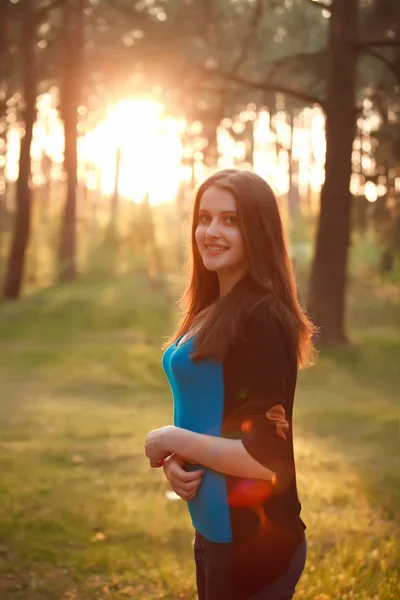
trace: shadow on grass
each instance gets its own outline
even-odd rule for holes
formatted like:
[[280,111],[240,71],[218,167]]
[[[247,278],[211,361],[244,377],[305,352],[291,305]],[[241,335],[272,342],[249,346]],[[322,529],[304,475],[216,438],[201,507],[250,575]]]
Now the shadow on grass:
[[361,339],[356,339],[353,347],[336,351],[325,351],[326,357],[332,361],[336,368],[346,372],[361,385],[373,386],[376,391],[383,393],[387,392],[386,398],[389,402],[399,400],[398,394],[400,386],[400,330],[399,336],[391,338],[387,338],[375,336],[365,336]]
[[358,340],[357,346],[339,351],[323,351],[316,366],[300,376],[300,398],[296,406],[298,421],[303,429],[320,438],[335,450],[343,454],[356,469],[363,481],[368,499],[373,507],[377,509],[385,519],[393,520],[400,532],[400,520],[398,510],[400,503],[400,425],[399,421],[400,359],[400,339],[371,336]]
[[171,305],[170,296],[165,292],[155,294],[147,277],[135,274],[109,280],[85,280],[63,285],[59,284],[38,292],[34,295],[14,303],[2,304],[0,314],[1,334],[0,339],[5,341],[14,339],[25,340],[71,340],[85,332],[103,332],[135,328],[145,331],[149,336],[153,333],[159,337],[159,332],[165,330],[165,326],[168,322]]

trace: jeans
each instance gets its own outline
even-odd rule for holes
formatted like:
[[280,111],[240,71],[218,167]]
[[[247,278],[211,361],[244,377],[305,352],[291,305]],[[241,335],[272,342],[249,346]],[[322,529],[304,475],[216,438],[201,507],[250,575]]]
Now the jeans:
[[[231,548],[231,544],[209,542],[200,533],[196,532],[194,551],[196,567],[196,580],[199,600],[238,600],[230,572],[229,563]],[[246,600],[291,600],[294,595],[296,586],[304,569],[306,560],[307,546],[305,537],[295,551],[293,555],[289,569],[280,577],[271,584]]]

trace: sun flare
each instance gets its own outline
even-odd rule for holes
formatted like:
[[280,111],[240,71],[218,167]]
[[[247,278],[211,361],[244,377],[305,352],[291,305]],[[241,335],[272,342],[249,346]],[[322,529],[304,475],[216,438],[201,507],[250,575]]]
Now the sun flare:
[[181,175],[182,144],[181,139],[185,124],[183,120],[178,120],[164,116],[164,105],[151,100],[125,99],[108,109],[106,117],[87,137],[84,153],[91,157],[100,173],[100,183],[103,193],[108,194],[114,190],[117,148],[120,149],[121,157],[118,187],[119,193],[126,198],[140,203],[148,193],[150,204],[159,204],[173,199],[176,195]]
[[[195,187],[209,173],[203,154],[205,139],[195,136],[194,125],[201,126],[197,133],[201,135],[202,125],[198,122],[188,124],[184,118],[175,118],[168,115],[164,105],[148,97],[133,97],[120,100],[106,107],[104,118],[93,127],[85,117],[87,110],[83,105],[77,109],[80,116],[78,143],[78,178],[81,184],[91,190],[101,191],[105,195],[112,194],[115,187],[117,151],[121,151],[117,193],[124,199],[139,203],[146,197],[152,205],[173,202],[177,195],[181,184]],[[324,119],[321,109],[309,108],[304,110],[292,133],[283,112],[276,115],[275,132],[271,126],[269,113],[265,110],[253,114],[254,126],[253,164],[246,164],[246,144],[231,134],[238,122],[224,118],[218,129],[219,168],[225,168],[240,165],[250,168],[267,180],[279,197],[286,196],[290,186],[288,148],[292,147],[291,157],[297,164],[297,172],[293,176],[299,187],[300,194],[308,194],[310,187],[316,192],[320,190],[324,180],[325,146]],[[63,123],[57,109],[59,92],[55,87],[38,97],[37,114],[32,144],[32,179],[35,186],[45,185],[49,172],[45,173],[43,169],[45,154],[50,159],[50,176],[51,180],[66,181],[63,165],[64,155],[64,134]],[[9,126],[7,142],[6,176],[9,181],[16,181],[18,174],[19,147],[22,131],[18,123],[13,121]],[[353,180],[354,193],[363,192],[364,186]],[[238,115],[242,121],[249,117],[250,111]],[[186,136],[186,148],[182,146]],[[367,190],[374,196],[375,190]]]

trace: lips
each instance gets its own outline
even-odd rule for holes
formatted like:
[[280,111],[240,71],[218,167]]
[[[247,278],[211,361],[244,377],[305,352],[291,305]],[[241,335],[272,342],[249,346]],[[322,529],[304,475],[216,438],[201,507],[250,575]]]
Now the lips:
[[218,245],[210,244],[209,245],[205,245],[205,246],[208,251],[215,252],[219,252],[227,249],[227,247],[222,246]]

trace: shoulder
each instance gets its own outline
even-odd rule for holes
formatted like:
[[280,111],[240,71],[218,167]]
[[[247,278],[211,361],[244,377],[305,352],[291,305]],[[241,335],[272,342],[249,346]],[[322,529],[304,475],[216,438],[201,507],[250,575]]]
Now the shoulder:
[[264,398],[270,397],[274,399],[283,397],[289,381],[295,381],[297,369],[297,364],[290,350],[290,345],[284,330],[272,307],[267,303],[263,303],[249,312],[243,321],[241,333],[228,353],[224,362],[224,374],[226,378],[227,390],[247,389],[259,394]]
[[271,336],[283,339],[284,335],[284,329],[277,315],[278,314],[276,303],[272,298],[261,302],[249,311],[246,314],[243,324],[243,330],[244,336],[249,342],[254,341],[265,340]]
[[272,299],[268,299],[260,303],[254,308],[246,314],[243,324],[241,335],[237,348],[243,354],[255,361],[257,357],[268,357],[272,363],[293,361],[297,364],[296,353],[290,340],[287,328],[282,320],[277,301]]

